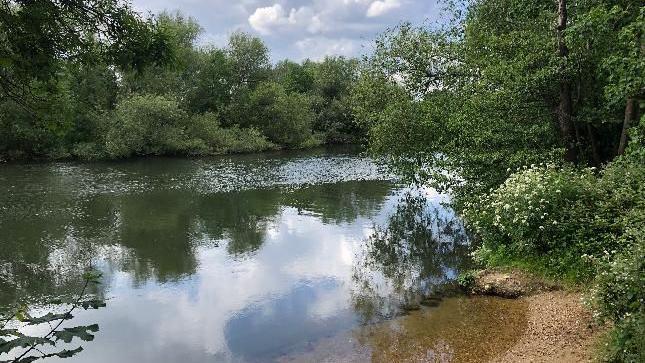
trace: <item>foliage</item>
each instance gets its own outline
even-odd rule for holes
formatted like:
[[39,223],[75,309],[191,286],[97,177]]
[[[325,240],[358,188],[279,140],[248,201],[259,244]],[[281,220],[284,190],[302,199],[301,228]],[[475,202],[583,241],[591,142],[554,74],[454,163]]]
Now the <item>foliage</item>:
[[245,116],[249,125],[261,129],[271,142],[291,147],[297,147],[311,136],[311,124],[313,116],[309,106],[308,100],[305,96],[295,93],[287,93],[280,84],[267,82],[260,85],[249,95],[247,108],[251,113]]
[[[645,151],[643,121],[637,120],[643,108],[643,7],[639,2],[630,0],[616,2],[600,1],[568,2],[568,20],[561,29],[553,29],[560,14],[557,1],[476,0],[448,4],[453,16],[448,22],[420,26],[404,23],[383,33],[375,42],[374,52],[365,58],[350,102],[358,122],[369,130],[369,145],[374,153],[387,156],[400,175],[452,192],[454,207],[461,213],[481,244],[474,255],[484,264],[514,264],[572,280],[598,284],[600,292],[596,301],[603,316],[614,321],[615,327],[609,358],[616,361],[642,361],[642,312],[635,302],[642,297],[642,257],[645,193]],[[628,131],[628,149],[622,154],[623,130]],[[565,133],[562,120],[571,117],[571,131]],[[562,105],[570,97],[570,110]],[[635,99],[635,110],[628,112]]]
[[[10,315],[0,317],[0,359],[2,354],[12,355],[16,358],[1,362],[27,363],[42,359],[55,357],[62,358],[71,358],[84,350],[80,346],[74,349],[55,349],[58,342],[70,343],[76,338],[85,341],[92,341],[99,330],[98,324],[61,328],[62,323],[70,321],[75,317],[71,314],[78,308],[89,309],[97,309],[107,306],[103,300],[87,293],[90,285],[100,283],[101,274],[94,270],[88,270],[83,276],[85,282],[78,296],[65,302],[61,298],[50,302],[50,306],[65,308],[63,313],[54,313],[50,312],[44,315],[35,317],[30,314],[26,306],[18,308]],[[51,329],[43,336],[29,335],[23,332],[26,326],[46,325]],[[17,324],[18,328],[6,328],[11,322],[13,326]],[[50,346],[53,348],[45,349],[46,353],[40,350],[46,346]]]
[[179,107],[179,103],[174,100],[159,96],[142,95],[132,97],[119,103],[114,114],[109,121],[111,125],[106,135],[105,148],[109,156],[113,158],[121,158],[136,155],[140,156],[151,155],[208,155],[235,152],[244,152],[259,151],[276,148],[268,139],[256,129],[235,127],[227,128],[222,128],[216,115],[211,113],[191,115]]
[[119,103],[111,121],[111,126],[106,136],[106,150],[110,156],[117,158],[128,157],[134,155],[156,155],[181,153],[189,149],[186,127],[189,119],[187,113],[180,109],[176,101],[159,96],[145,96],[134,96]]
[[483,196],[476,203],[466,202],[463,215],[480,237],[485,248],[519,258],[526,256],[541,256],[554,272],[563,275],[569,273],[581,274],[590,268],[584,266],[580,256],[584,254],[598,255],[607,249],[613,249],[603,221],[596,220],[598,206],[596,202],[601,196],[595,187],[596,179],[592,170],[559,169],[554,166],[548,165],[523,169],[513,174],[497,189]]
[[460,273],[457,278],[457,282],[460,287],[466,291],[468,291],[472,289],[472,288],[475,284],[475,272],[472,270],[471,270]]
[[[57,17],[73,16],[70,25],[80,21],[76,6],[89,9],[105,18],[84,20],[99,22],[82,29],[92,41],[65,33],[66,29],[51,28],[62,38],[51,39],[49,45],[39,34],[29,34],[43,29],[23,29],[25,37],[5,40],[0,31],[0,47],[33,47],[37,51],[45,44],[57,49],[43,50],[43,62],[29,66],[30,55],[17,52],[8,54],[16,60],[0,61],[3,74],[24,92],[0,96],[0,159],[75,158],[86,160],[130,157],[144,155],[202,155],[233,152],[252,152],[281,147],[313,147],[325,143],[355,143],[364,139],[366,129],[357,126],[349,102],[349,96],[357,75],[355,59],[327,58],[321,62],[305,61],[301,63],[283,61],[274,66],[269,61],[269,50],[260,38],[241,32],[232,33],[226,48],[196,45],[202,29],[195,19],[176,13],[163,12],[144,21],[125,4],[75,1],[67,10],[55,1],[41,9],[22,2],[12,3],[4,10],[16,25],[39,15],[39,11]],[[112,22],[120,33],[104,37],[101,28],[103,21]],[[38,18],[39,24],[49,26],[48,20]],[[31,67],[21,71],[18,64]],[[26,14],[28,8],[35,13]]]
[[645,292],[643,288],[645,284],[645,230],[641,225],[636,242],[629,248],[618,255],[611,261],[604,265],[598,276],[598,285],[594,292],[595,304],[598,308],[598,313],[601,318],[613,320],[615,325],[610,337],[610,342],[604,358],[608,361],[617,362],[642,362],[645,358]]
[[633,141],[627,154],[611,163],[599,173],[591,169],[560,168],[550,165],[522,169],[513,174],[498,188],[480,197],[479,201],[466,203],[463,212],[465,218],[481,239],[481,245],[475,254],[480,261],[487,264],[517,264],[576,281],[587,281],[595,286],[592,293],[595,308],[601,318],[613,321],[614,325],[607,351],[607,359],[611,361],[640,362],[643,357],[643,304],[645,232],[645,156],[638,126],[633,130]]
[[[579,3],[570,13],[570,24],[566,32],[569,54],[563,61],[557,52],[557,37],[552,25],[557,17],[557,5],[549,1],[518,2],[507,0],[470,1],[457,8],[466,9],[466,16],[455,15],[453,23],[417,27],[406,23],[386,32],[375,41],[375,51],[365,59],[354,98],[354,109],[360,124],[367,124],[371,130],[370,144],[374,152],[389,154],[397,167],[410,177],[452,190],[460,200],[484,193],[502,183],[508,175],[506,170],[533,164],[562,162],[565,141],[558,126],[559,85],[565,80],[574,87],[572,116],[575,130],[578,164],[598,167],[615,156],[624,117],[625,97],[638,95],[642,80],[639,36],[642,22],[636,2],[626,1],[616,5],[592,2]],[[412,142],[400,144],[401,137],[413,137]],[[600,17],[600,9],[606,9],[607,16]],[[615,86],[627,82],[630,86]],[[620,36],[621,42],[612,41]],[[611,91],[617,87],[623,91]]]
[[154,22],[142,20],[125,2],[107,0],[62,2],[49,0],[39,1],[5,0],[0,3],[0,88],[0,101],[9,98],[20,103],[29,103],[29,81],[34,80],[45,82],[55,78],[62,65],[61,59],[71,62],[90,63],[101,57],[124,67],[140,67],[147,63],[164,61],[165,47],[163,39],[157,36],[154,30]]
[[242,128],[235,126],[228,128],[222,128],[216,115],[211,113],[207,113],[200,115],[196,115],[191,118],[188,128],[188,134],[192,141],[191,153],[196,154],[212,154],[231,153],[250,152],[268,150],[276,148],[276,145],[270,142],[259,130],[252,128]]

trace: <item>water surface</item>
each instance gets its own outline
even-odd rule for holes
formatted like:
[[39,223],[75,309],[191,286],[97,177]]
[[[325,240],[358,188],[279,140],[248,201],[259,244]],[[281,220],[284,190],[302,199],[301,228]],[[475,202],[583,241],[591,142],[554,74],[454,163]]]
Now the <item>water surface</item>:
[[[399,183],[379,163],[346,149],[323,150],[220,157],[195,160],[164,158],[104,163],[64,163],[0,165],[0,306],[27,300],[34,310],[48,308],[44,302],[55,295],[78,292],[83,268],[91,264],[103,272],[102,284],[94,291],[108,299],[106,308],[78,312],[73,325],[99,323],[100,330],[92,342],[83,343],[84,352],[66,362],[227,362],[413,360],[419,355],[450,361],[458,351],[467,355],[476,352],[475,344],[468,343],[453,329],[460,323],[474,334],[496,327],[509,337],[514,326],[523,322],[521,312],[509,317],[506,325],[489,313],[499,301],[439,297],[445,287],[467,264],[468,239],[454,214],[440,204],[448,199],[430,189],[410,188]],[[392,340],[402,344],[398,356],[390,351]],[[434,353],[441,342],[453,355]],[[495,345],[501,349],[512,342],[511,337]],[[411,322],[424,322],[421,330]],[[419,305],[430,297],[434,303]]]

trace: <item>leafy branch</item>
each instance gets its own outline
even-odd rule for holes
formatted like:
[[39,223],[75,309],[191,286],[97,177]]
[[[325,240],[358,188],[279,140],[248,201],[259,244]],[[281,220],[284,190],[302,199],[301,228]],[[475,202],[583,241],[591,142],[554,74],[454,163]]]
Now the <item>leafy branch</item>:
[[[61,325],[66,321],[73,319],[72,313],[78,308],[89,309],[97,309],[106,306],[104,301],[86,293],[90,284],[98,284],[101,274],[93,270],[89,270],[83,276],[84,284],[77,298],[67,303],[60,300],[52,301],[53,304],[69,304],[69,309],[62,313],[56,313],[50,312],[37,318],[30,315],[26,306],[20,307],[6,319],[2,317],[3,321],[0,331],[0,354],[8,354],[17,349],[26,349],[14,359],[0,361],[0,363],[29,363],[37,360],[51,357],[68,358],[79,353],[84,349],[80,346],[75,349],[65,349],[51,353],[41,352],[40,347],[49,345],[55,347],[58,342],[71,343],[74,338],[78,338],[84,341],[92,341],[95,333],[99,331],[98,324],[61,329]],[[14,320],[23,323],[23,327],[44,324],[49,324],[50,330],[43,336],[32,336],[24,334],[18,329],[6,329],[7,325]]]

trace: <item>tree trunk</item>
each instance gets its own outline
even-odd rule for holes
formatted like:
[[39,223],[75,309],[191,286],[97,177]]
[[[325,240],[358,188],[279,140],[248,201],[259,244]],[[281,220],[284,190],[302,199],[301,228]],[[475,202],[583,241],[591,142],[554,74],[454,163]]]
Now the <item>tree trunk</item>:
[[572,97],[571,84],[564,74],[565,63],[569,52],[565,42],[564,35],[567,25],[567,7],[566,0],[558,0],[558,21],[557,26],[558,48],[558,55],[562,58],[561,75],[559,95],[558,120],[561,136],[566,150],[565,155],[565,160],[572,162],[576,162],[578,157],[577,152],[575,130],[572,121]]
[[631,126],[632,122],[637,118],[637,108],[638,106],[636,100],[633,98],[628,98],[626,102],[626,106],[625,110],[623,127],[618,148],[617,155],[621,155],[624,154],[627,144],[627,136],[628,130]]
[[600,167],[602,163],[602,160],[596,139],[595,133],[594,133],[592,125],[589,123],[587,123],[586,126],[588,137],[589,138],[592,150],[593,163],[595,167]]

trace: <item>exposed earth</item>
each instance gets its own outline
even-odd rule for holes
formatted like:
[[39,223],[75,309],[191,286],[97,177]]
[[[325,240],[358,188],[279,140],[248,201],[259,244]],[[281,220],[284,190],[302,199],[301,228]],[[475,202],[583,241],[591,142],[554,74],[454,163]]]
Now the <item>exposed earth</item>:
[[577,292],[555,291],[543,292],[530,296],[522,297],[517,300],[526,300],[528,307],[527,319],[529,323],[520,338],[513,347],[500,356],[490,361],[493,362],[590,362],[594,360],[596,348],[602,335],[603,329],[595,324],[591,312],[581,304],[582,294]]
[[604,329],[594,322],[591,311],[582,304],[583,294],[575,291],[567,291],[559,286],[516,270],[509,271],[483,270],[475,275],[473,293],[511,298],[517,298],[518,303],[527,303],[527,324],[520,338],[511,348],[501,355],[491,360],[491,362],[594,362],[594,357]]

